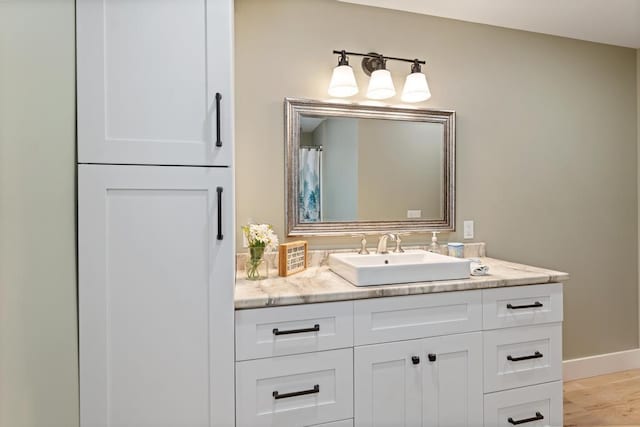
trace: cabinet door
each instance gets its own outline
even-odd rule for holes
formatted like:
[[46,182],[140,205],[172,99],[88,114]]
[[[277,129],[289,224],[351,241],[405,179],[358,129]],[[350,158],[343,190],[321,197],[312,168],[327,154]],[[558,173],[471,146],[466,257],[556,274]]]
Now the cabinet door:
[[[88,427],[226,426],[234,424],[233,299],[233,203],[230,170],[223,168],[79,165],[79,305],[81,426]],[[222,218],[218,217],[218,186],[221,190]],[[218,218],[222,220],[222,240],[218,240]]]
[[457,427],[483,426],[482,345],[482,336],[480,332],[424,339],[424,401],[423,412],[424,426],[446,426]]
[[[77,0],[78,162],[83,163],[145,164],[170,165],[231,165],[232,155],[232,39],[233,7],[232,0],[165,0],[159,1]],[[222,95],[218,109],[216,94]]]
[[354,355],[355,403],[355,425],[361,427],[385,427],[392,426],[397,427],[422,426],[422,371],[425,363],[420,356],[422,349],[422,340],[412,340],[393,343],[356,347]]

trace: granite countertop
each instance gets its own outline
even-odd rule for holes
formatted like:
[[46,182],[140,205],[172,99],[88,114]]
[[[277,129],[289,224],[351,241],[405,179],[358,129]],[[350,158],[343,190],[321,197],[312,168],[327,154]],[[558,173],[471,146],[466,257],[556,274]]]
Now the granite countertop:
[[242,309],[350,300],[372,298],[455,291],[562,282],[569,279],[569,275],[566,273],[504,261],[486,257],[479,257],[481,261],[489,267],[489,274],[485,276],[473,276],[468,279],[388,285],[357,287],[333,272],[325,265],[311,267],[304,271],[288,277],[277,277],[277,272],[271,271],[270,278],[260,281],[247,281],[242,271],[238,272],[235,291],[235,309]]

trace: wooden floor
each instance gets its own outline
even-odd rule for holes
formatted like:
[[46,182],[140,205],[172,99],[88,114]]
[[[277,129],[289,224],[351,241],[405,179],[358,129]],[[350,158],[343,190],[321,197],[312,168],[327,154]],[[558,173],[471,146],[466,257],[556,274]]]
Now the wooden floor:
[[568,382],[564,383],[564,426],[640,426],[640,370],[632,370],[612,374]]

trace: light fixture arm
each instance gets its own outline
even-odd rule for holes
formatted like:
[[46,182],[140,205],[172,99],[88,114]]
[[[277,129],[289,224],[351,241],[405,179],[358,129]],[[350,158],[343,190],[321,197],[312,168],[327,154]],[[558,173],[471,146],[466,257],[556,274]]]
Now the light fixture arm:
[[378,59],[384,61],[389,60],[407,62],[420,66],[420,64],[425,65],[427,61],[415,59],[402,58],[387,56],[381,54],[373,53],[366,53],[368,54],[354,52],[350,52],[343,50],[334,50],[333,53],[341,55],[341,59],[343,55],[356,56]]
[[[338,63],[338,66],[349,65],[349,64],[347,56],[347,52],[344,50],[337,52],[340,55]],[[335,50],[334,53],[336,52]]]
[[417,60],[419,59],[415,59],[411,67],[411,73],[421,73],[421,63]]

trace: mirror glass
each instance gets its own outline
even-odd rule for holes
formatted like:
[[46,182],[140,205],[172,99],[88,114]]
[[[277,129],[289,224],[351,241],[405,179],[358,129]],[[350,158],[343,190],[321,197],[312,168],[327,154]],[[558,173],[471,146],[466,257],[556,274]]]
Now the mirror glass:
[[453,230],[454,184],[455,113],[451,111],[369,106],[353,104],[338,104],[289,98],[285,100],[287,152],[287,225],[289,235],[331,235],[392,231]]
[[304,223],[346,221],[388,221],[434,219],[443,218],[443,179],[444,127],[443,123],[417,122],[403,122],[395,120],[301,115],[300,122],[299,173],[299,221]]

